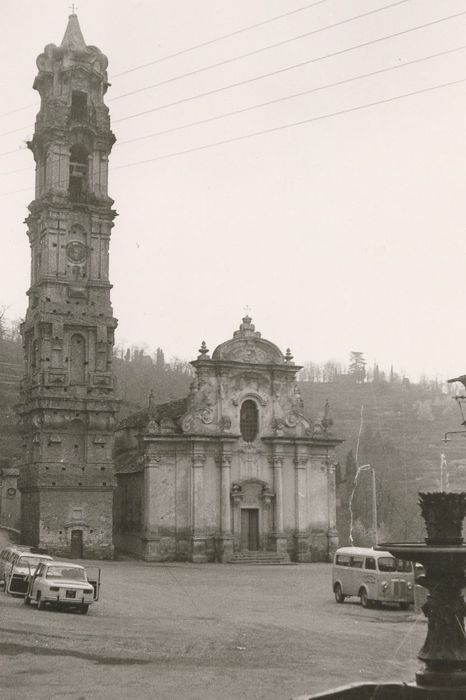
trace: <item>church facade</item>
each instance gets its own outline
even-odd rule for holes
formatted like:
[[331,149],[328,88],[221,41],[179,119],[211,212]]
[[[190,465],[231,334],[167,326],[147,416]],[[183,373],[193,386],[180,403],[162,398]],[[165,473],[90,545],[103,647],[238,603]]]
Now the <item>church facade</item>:
[[189,396],[179,401],[153,406],[122,421],[116,429],[114,453],[116,484],[114,507],[114,541],[117,548],[150,561],[186,560],[196,562],[216,561],[228,562],[246,553],[269,555],[273,553],[283,561],[328,561],[339,543],[336,529],[335,448],[340,442],[332,433],[327,406],[321,422],[313,422],[304,415],[296,377],[298,370],[289,351],[284,355],[275,344],[263,338],[246,316],[232,338],[218,346],[211,356],[203,342],[198,358],[192,362],[195,374]]
[[86,45],[76,15],[72,13],[61,45],[48,44],[37,60],[38,74],[33,85],[42,98],[33,137],[28,145],[34,156],[36,167],[35,199],[29,206],[30,214],[26,220],[31,250],[31,278],[28,309],[21,329],[25,354],[25,375],[21,385],[21,404],[19,410],[23,423],[24,449],[20,475],[22,539],[25,543],[42,547],[53,554],[77,557],[113,558],[113,525],[112,518],[114,479],[112,460],[113,434],[118,403],[114,395],[112,356],[116,320],[112,313],[108,272],[110,235],[115,215],[107,189],[108,156],[115,141],[104,99],[107,88],[107,59],[98,48]]

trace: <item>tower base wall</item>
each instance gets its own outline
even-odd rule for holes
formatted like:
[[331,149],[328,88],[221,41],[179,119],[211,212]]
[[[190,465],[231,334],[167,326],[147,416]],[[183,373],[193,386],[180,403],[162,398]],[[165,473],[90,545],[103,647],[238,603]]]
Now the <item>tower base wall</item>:
[[[22,493],[22,500],[24,504],[22,540],[27,544],[38,546],[53,556],[77,559],[113,559],[114,551],[112,536],[113,518],[113,489],[97,490],[69,491],[61,489],[59,490],[46,490]],[[29,517],[33,506],[34,518]]]

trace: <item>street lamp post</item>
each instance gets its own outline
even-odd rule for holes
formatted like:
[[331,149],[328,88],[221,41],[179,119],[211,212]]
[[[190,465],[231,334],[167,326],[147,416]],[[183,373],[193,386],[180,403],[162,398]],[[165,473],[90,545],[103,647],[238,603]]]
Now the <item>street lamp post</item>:
[[[358,476],[361,471],[372,471],[372,524],[374,533],[375,543],[377,545],[377,510],[376,487],[375,470],[370,464],[366,464],[358,467],[355,475],[354,482],[354,486],[352,496],[353,496],[356,487],[357,481]],[[350,540],[352,544],[352,531],[350,531]],[[350,503],[350,510],[351,508],[352,498],[351,496]]]

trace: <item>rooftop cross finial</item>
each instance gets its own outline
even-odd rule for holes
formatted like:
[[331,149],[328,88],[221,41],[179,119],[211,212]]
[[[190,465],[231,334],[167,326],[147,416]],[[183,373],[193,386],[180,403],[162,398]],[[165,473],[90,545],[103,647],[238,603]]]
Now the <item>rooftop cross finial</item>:
[[247,304],[244,308],[245,313],[249,316],[249,314],[252,310]]
[[76,14],[76,11],[78,8],[73,2],[71,6],[69,9],[70,9],[72,14]]

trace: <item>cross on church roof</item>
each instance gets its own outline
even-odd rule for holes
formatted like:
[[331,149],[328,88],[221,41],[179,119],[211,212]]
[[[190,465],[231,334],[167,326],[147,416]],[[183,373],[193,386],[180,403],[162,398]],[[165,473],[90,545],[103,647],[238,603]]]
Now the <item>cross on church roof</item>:
[[247,304],[244,308],[244,310],[247,316],[248,315],[250,314],[248,313],[252,311],[251,306],[250,308]]
[[69,9],[70,9],[72,14],[76,14],[76,11],[78,8],[73,2],[71,6]]

